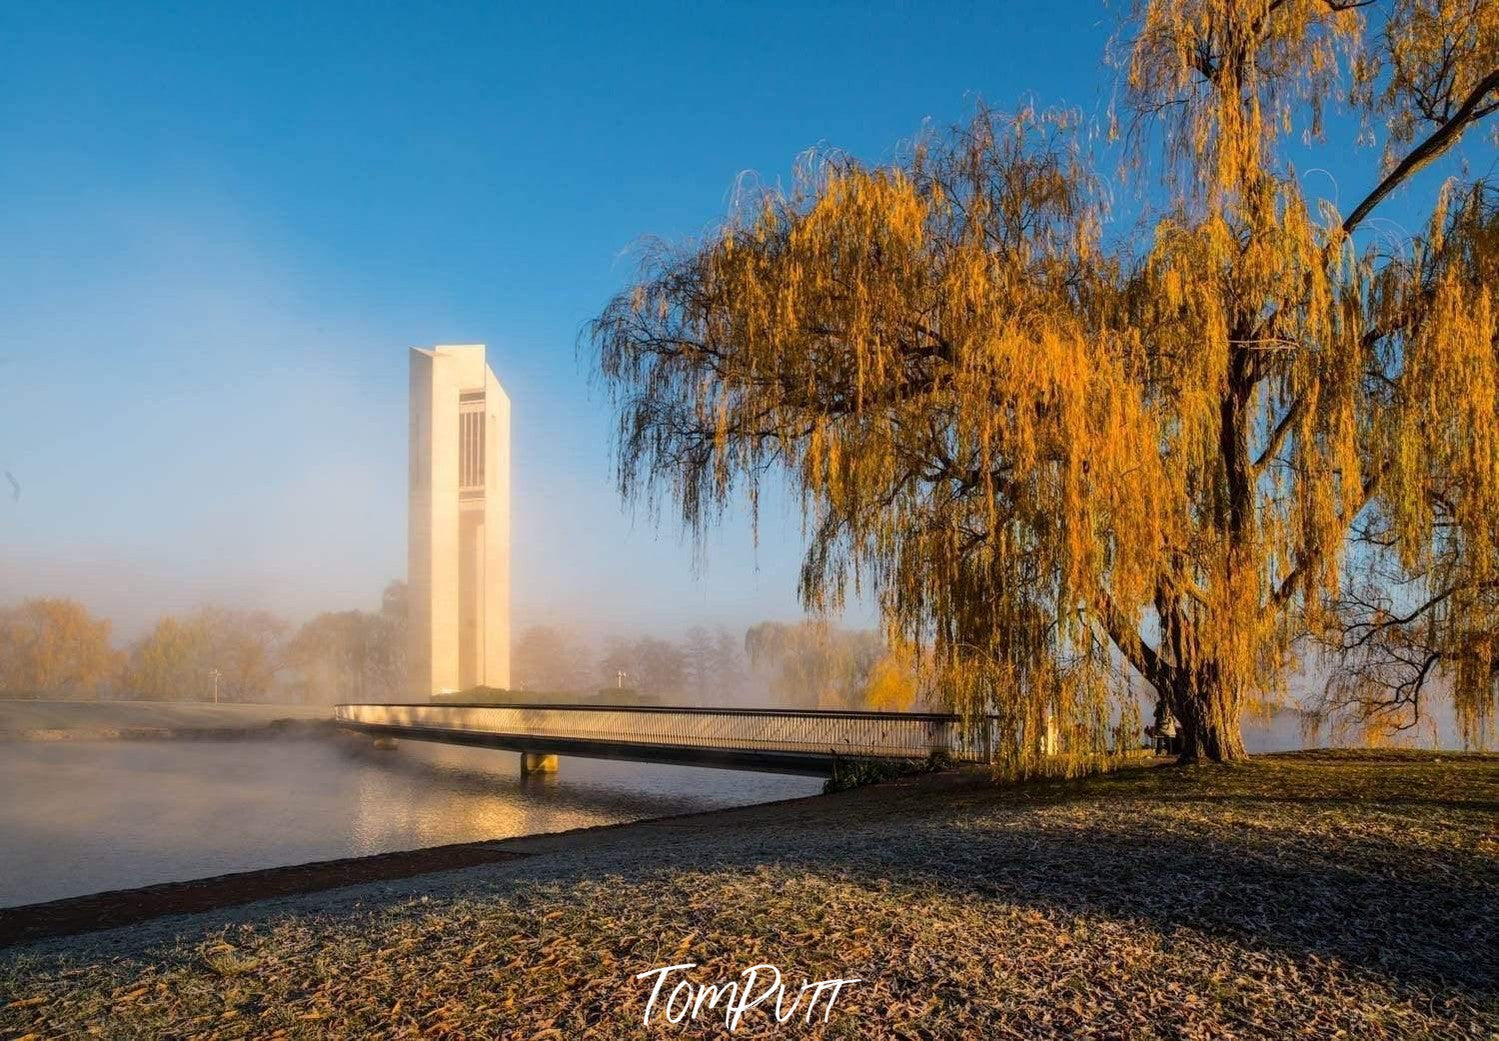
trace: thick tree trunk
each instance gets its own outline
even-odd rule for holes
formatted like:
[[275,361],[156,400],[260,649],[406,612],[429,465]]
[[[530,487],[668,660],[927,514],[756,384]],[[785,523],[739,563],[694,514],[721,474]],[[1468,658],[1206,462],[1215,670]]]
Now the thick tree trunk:
[[1181,740],[1180,763],[1240,761],[1249,758],[1242,737],[1240,708],[1238,702],[1226,691],[1204,684],[1181,684],[1173,693],[1171,703],[1180,728]]
[[1120,614],[1106,595],[1099,598],[1099,615],[1103,628],[1121,654],[1155,689],[1177,721],[1182,746],[1181,762],[1229,762],[1248,758],[1241,732],[1241,699],[1221,681],[1221,671],[1210,664],[1191,668],[1174,662],[1199,660],[1189,621],[1168,589],[1161,587],[1157,592],[1155,604],[1161,630],[1160,649],[1154,648],[1141,638],[1137,628]]

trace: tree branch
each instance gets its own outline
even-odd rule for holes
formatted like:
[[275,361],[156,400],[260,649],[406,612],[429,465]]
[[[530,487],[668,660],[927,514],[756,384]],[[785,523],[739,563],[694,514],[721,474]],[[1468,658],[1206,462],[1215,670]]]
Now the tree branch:
[[[1323,547],[1312,553],[1305,559],[1299,562],[1283,580],[1275,592],[1272,602],[1277,607],[1283,606],[1295,592],[1296,584],[1309,568],[1319,562],[1327,549]],[[1358,516],[1372,499],[1384,472],[1382,468],[1365,480],[1360,501],[1341,518],[1341,526],[1344,531],[1355,522]]]
[[1272,432],[1265,447],[1252,464],[1253,470],[1257,473],[1263,470],[1264,466],[1279,453],[1289,432],[1304,410],[1308,395],[1304,393],[1293,402]]
[[1129,624],[1116,607],[1108,593],[1100,591],[1095,598],[1095,610],[1105,632],[1124,658],[1159,692],[1163,692],[1170,687],[1169,670],[1155,649],[1148,645],[1139,634],[1136,627]]
[[1345,235],[1350,233],[1387,195],[1418,170],[1439,156],[1461,136],[1467,125],[1494,111],[1495,106],[1480,107],[1486,96],[1499,88],[1499,69],[1495,69],[1481,80],[1453,116],[1408,154],[1355,209],[1344,222],[1342,229]]

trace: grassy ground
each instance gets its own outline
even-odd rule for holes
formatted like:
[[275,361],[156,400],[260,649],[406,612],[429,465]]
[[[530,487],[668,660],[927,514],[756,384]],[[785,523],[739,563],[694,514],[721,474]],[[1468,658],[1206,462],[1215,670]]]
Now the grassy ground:
[[842,994],[828,1023],[776,1025],[753,1011],[739,1027],[748,1036],[899,1038],[1495,1037],[1499,1018],[1499,757],[1342,754],[1265,757],[1241,768],[1151,769],[1103,778],[1000,789],[967,775],[926,776],[824,798],[505,844],[529,856],[395,886],[367,887],[173,922],[7,954],[0,964],[0,1027],[15,1035],[191,1036],[607,1038],[656,1035],[723,1036],[723,1024],[704,1015],[694,1029],[640,1024],[649,988],[633,975],[663,965],[696,961],[698,982],[726,981],[754,962],[775,962],[789,978],[863,977]]

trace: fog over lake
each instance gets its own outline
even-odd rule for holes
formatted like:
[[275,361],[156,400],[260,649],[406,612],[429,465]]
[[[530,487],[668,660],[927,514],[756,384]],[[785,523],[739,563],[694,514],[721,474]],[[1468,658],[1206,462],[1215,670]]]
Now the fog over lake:
[[102,891],[253,869],[594,826],[814,794],[822,785],[814,778],[563,758],[558,775],[521,778],[515,753],[402,741],[394,752],[373,750],[365,740],[212,740],[15,742],[0,746],[0,905],[10,906]]

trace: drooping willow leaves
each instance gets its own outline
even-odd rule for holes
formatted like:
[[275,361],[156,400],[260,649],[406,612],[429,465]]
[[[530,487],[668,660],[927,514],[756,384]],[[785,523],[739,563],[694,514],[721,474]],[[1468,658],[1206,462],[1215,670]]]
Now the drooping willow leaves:
[[[837,156],[807,166],[791,191],[767,193],[703,244],[653,253],[638,284],[611,303],[587,332],[620,409],[619,474],[625,496],[666,494],[695,531],[711,523],[742,485],[754,503],[765,478],[785,475],[804,506],[809,546],[800,587],[810,608],[836,608],[853,585],[877,599],[893,642],[917,648],[939,695],[995,727],[1003,769],[1078,768],[1103,758],[1136,726],[1130,674],[1152,685],[1182,721],[1188,758],[1242,756],[1239,720],[1244,704],[1282,689],[1300,636],[1332,627],[1354,525],[1383,515],[1403,567],[1427,565],[1444,541],[1471,583],[1492,575],[1499,466],[1491,195],[1479,184],[1451,187],[1432,200],[1429,228],[1396,248],[1359,248],[1358,220],[1499,103],[1497,2],[1399,3],[1378,33],[1358,5],[1324,1],[1143,3],[1132,26],[1123,84],[1137,142],[1162,143],[1161,159],[1135,147],[1133,162],[1167,173],[1145,247],[1105,235],[1108,194],[1069,115],[978,116],[969,126],[922,141],[903,162],[874,168]],[[1371,189],[1348,217],[1308,199],[1284,152],[1292,132],[1318,132],[1323,108],[1343,97],[1392,125],[1385,171],[1367,154],[1350,165]],[[1464,718],[1481,717],[1493,689],[1456,679]],[[1435,489],[1456,489],[1437,538]],[[1422,33],[1457,33],[1434,50]]]

